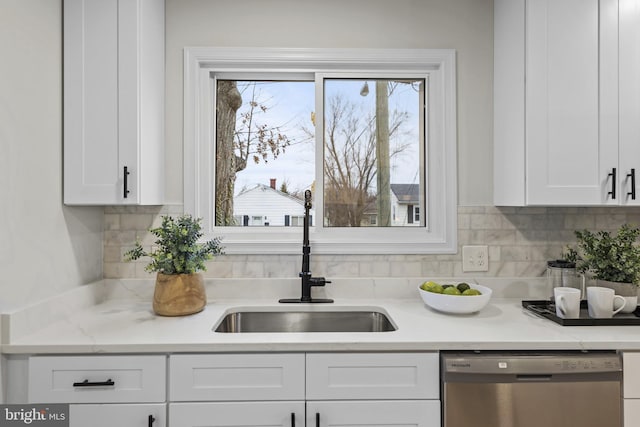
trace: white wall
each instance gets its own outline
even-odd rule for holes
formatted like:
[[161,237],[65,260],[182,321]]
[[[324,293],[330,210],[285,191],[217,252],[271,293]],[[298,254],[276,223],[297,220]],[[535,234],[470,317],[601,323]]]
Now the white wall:
[[8,310],[102,277],[102,228],[103,216],[101,208],[66,208],[62,203],[62,0],[0,0],[0,311]]
[[167,115],[166,120],[167,151],[166,158],[176,160],[167,165],[167,202],[182,203],[182,164],[183,48],[187,46],[258,47],[453,48],[457,50],[459,205],[492,205],[492,98],[493,0],[487,0],[267,0],[166,0],[166,90]]
[[[182,204],[182,152],[183,46],[435,48],[455,48],[458,53],[458,138],[459,205],[490,205],[492,181],[492,0],[278,0],[166,0],[167,160],[167,202]],[[0,310],[17,306],[87,283],[102,276],[102,208],[70,208],[62,206],[62,72],[61,39],[62,35],[61,0],[0,0],[0,272]]]

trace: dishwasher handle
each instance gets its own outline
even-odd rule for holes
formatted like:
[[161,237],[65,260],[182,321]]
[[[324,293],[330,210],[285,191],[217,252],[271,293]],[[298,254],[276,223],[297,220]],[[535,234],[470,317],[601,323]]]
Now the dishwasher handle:
[[552,380],[553,379],[553,375],[549,374],[516,374],[516,380],[519,382],[548,382]]

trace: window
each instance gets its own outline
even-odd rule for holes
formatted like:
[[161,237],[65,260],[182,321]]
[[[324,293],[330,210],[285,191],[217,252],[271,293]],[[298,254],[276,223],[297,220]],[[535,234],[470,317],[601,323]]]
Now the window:
[[[315,221],[309,235],[313,253],[454,253],[456,249],[456,187],[455,54],[449,50],[237,49],[189,48],[185,49],[185,211],[203,218],[204,231],[223,237],[227,253],[299,253],[302,239],[299,227],[304,212],[298,193],[312,188]],[[234,100],[223,101],[231,91],[246,108],[227,113]],[[263,120],[259,116],[279,112],[275,119]]]
[[304,223],[304,216],[291,216],[291,226],[302,227]]

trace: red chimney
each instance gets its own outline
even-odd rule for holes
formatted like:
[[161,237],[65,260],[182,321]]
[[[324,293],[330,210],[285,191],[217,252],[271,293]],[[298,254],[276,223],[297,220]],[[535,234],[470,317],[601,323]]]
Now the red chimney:
[[275,190],[276,188],[276,180],[275,178],[271,178],[270,181],[270,187]]

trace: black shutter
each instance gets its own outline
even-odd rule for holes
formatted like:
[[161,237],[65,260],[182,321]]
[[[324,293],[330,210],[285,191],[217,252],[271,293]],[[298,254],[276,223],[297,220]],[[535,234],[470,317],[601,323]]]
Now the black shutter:
[[411,224],[414,222],[413,211],[413,205],[408,205],[407,208],[407,213],[408,223]]
[[313,226],[313,216],[311,215],[309,215],[309,225],[310,227]]
[[290,215],[285,215],[284,218],[284,225],[286,226],[290,226]]
[[248,215],[244,215],[243,218],[243,226],[248,226],[249,224],[249,217]]

